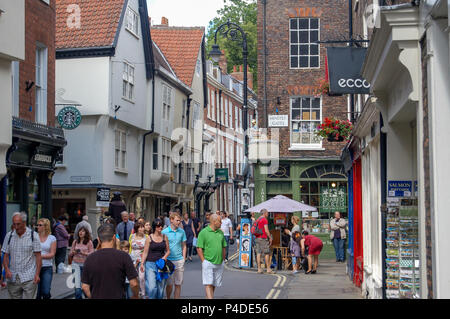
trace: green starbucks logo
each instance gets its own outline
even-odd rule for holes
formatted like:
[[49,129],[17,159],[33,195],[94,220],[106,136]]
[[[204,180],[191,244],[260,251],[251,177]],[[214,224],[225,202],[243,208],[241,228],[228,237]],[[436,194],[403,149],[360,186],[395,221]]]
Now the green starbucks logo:
[[58,114],[58,122],[61,126],[62,128],[70,130],[74,129],[79,126],[79,125],[81,121],[81,114],[79,110],[72,106],[62,108]]

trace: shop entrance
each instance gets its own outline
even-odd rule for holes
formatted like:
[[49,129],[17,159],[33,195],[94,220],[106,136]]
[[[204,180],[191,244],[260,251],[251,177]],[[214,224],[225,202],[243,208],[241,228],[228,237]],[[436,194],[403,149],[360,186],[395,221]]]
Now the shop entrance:
[[53,202],[54,211],[53,212],[53,217],[55,220],[60,216],[65,214],[69,219],[68,224],[70,233],[74,232],[76,226],[82,219],[82,218],[86,213],[86,206],[85,199],[54,199]]

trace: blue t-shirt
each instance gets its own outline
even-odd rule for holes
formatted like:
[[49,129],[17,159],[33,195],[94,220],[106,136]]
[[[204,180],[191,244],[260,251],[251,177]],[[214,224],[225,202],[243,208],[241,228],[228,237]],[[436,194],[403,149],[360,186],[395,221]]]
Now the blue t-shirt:
[[183,260],[182,247],[182,242],[186,242],[187,238],[185,232],[182,228],[178,227],[176,231],[172,230],[171,226],[169,226],[162,231],[162,234],[166,235],[168,237],[170,250],[170,254],[168,258],[168,260],[173,261]]

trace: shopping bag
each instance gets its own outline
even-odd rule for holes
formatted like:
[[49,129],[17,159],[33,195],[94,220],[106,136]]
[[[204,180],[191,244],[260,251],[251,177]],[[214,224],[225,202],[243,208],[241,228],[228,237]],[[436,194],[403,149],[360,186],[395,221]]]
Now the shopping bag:
[[193,246],[196,247],[197,245],[197,239],[198,238],[194,237],[193,242]]

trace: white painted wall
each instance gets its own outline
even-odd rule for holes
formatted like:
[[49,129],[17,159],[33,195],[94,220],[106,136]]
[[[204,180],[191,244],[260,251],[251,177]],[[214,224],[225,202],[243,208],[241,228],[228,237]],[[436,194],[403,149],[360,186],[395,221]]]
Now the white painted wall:
[[[74,103],[81,104],[78,108],[83,116],[94,115],[106,115],[110,114],[109,109],[110,61],[109,57],[99,57],[97,58],[63,59],[56,59],[55,75],[56,91],[56,104],[65,103]],[[56,116],[61,108],[56,105]]]
[[12,124],[11,120],[12,112],[12,84],[11,61],[18,60],[24,60],[25,56],[25,7],[24,0],[11,1],[9,0],[0,0],[0,8],[3,12],[0,16],[0,97],[1,95],[0,111],[0,179],[4,177],[6,173],[6,168],[5,161],[6,153],[11,144],[12,134]]
[[[117,44],[115,56],[111,58],[111,87],[110,98],[112,102],[109,109],[109,113],[112,117],[116,116],[117,119],[139,128],[148,130],[151,116],[150,109],[151,101],[146,93],[148,88],[147,84],[142,32],[140,24],[138,27],[138,38],[126,28],[126,15],[125,13]],[[123,84],[122,80],[124,67],[123,64],[124,60],[134,66],[135,70],[134,100],[130,101],[122,97],[123,93]],[[128,7],[132,8],[135,12],[139,14],[138,0],[128,0]],[[121,107],[117,113],[114,112],[113,105],[120,105]]]
[[15,60],[25,60],[25,0],[0,0],[0,8],[3,12],[0,17],[0,59]]
[[429,110],[431,177],[431,184],[433,231],[433,292],[434,298],[450,298],[450,251],[447,245],[449,240],[450,216],[448,212],[450,205],[450,196],[448,196],[450,188],[450,167],[448,163],[450,156],[450,149],[448,145],[448,139],[450,135],[450,127],[449,123],[450,117],[450,95],[449,90],[450,76],[449,61],[450,63],[448,31],[444,29],[449,26],[448,20],[432,20],[427,33],[429,51],[433,53],[429,60],[428,76]]

